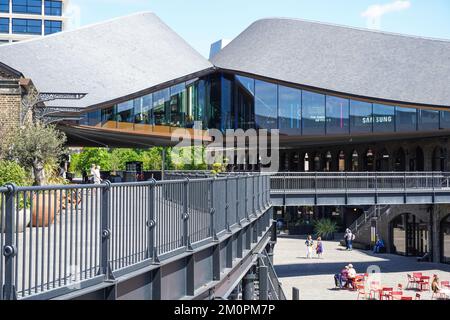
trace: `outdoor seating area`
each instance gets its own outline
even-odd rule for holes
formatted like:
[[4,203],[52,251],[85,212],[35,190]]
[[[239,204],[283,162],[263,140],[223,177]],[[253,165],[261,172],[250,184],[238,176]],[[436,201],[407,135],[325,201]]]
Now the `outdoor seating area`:
[[349,286],[343,288],[343,289],[356,291],[357,293],[356,299],[377,300],[421,300],[425,292],[432,292],[431,300],[450,300],[450,281],[436,281],[436,288],[432,289],[432,283],[430,279],[440,278],[436,275],[430,276],[419,272],[410,274],[407,274],[407,283],[405,287],[402,283],[398,283],[396,286],[386,285],[375,278],[378,278],[376,274],[359,274],[351,281]]

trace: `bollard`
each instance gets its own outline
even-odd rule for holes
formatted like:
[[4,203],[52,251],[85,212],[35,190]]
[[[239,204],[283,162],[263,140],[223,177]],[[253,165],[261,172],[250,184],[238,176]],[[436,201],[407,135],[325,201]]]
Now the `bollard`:
[[300,300],[299,297],[299,289],[295,287],[293,287],[292,290],[292,300]]

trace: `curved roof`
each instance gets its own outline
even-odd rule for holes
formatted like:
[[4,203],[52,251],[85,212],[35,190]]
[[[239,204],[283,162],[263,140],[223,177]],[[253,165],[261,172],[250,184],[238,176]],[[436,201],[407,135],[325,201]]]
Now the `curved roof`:
[[59,105],[66,104],[72,107],[88,107],[112,101],[121,97],[125,97],[161,84],[211,69],[213,65],[196,51],[156,16],[152,13],[144,12],[81,28],[23,42],[0,46],[0,61],[22,72],[25,77],[31,78],[40,92],[65,93],[87,93],[86,97],[78,101],[72,100],[54,101],[50,104]]
[[257,21],[251,25],[210,61],[219,68],[241,72],[331,91],[391,101],[441,106],[450,106],[450,41],[416,37],[292,19],[272,18]]

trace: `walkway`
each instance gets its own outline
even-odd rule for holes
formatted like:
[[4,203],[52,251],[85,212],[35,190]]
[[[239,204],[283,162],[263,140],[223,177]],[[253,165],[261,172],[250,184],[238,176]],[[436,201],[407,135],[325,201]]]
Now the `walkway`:
[[[352,263],[358,273],[364,273],[369,265],[377,265],[382,269],[381,281],[382,285],[395,287],[400,283],[405,287],[407,283],[407,273],[422,272],[426,275],[438,274],[441,280],[450,280],[450,265],[419,262],[414,258],[387,254],[374,255],[370,252],[356,250],[349,252],[340,247],[337,241],[324,242],[325,253],[323,259],[305,259],[305,252],[304,239],[285,236],[280,236],[275,247],[274,263],[276,270],[288,299],[292,298],[292,287],[297,287],[300,291],[300,300],[356,300],[358,293],[346,290],[335,290],[333,276],[347,264]],[[406,290],[404,296],[415,296],[416,292],[412,290]],[[431,292],[424,292],[421,299],[431,299]]]

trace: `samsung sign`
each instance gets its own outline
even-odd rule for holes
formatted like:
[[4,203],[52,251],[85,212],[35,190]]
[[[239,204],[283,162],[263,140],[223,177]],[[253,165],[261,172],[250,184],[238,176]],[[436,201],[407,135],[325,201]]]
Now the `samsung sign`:
[[377,116],[375,117],[366,117],[362,118],[362,123],[365,124],[369,124],[373,122],[376,123],[392,123],[393,121],[393,116]]

